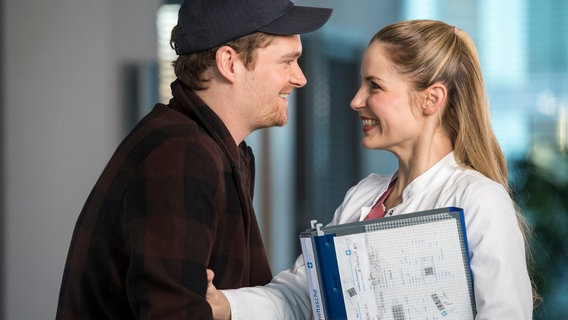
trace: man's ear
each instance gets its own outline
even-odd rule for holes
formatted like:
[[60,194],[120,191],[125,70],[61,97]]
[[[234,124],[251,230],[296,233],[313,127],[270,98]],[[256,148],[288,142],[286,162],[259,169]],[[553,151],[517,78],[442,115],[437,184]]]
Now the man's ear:
[[436,82],[425,90],[424,89],[425,97],[423,107],[423,111],[426,115],[430,115],[442,110],[445,107],[447,98],[447,90],[446,86],[438,82]]
[[229,46],[221,46],[216,52],[215,56],[217,69],[220,75],[228,81],[230,82],[234,82],[236,75],[236,71],[238,67],[235,63],[240,63],[240,60],[235,50]]

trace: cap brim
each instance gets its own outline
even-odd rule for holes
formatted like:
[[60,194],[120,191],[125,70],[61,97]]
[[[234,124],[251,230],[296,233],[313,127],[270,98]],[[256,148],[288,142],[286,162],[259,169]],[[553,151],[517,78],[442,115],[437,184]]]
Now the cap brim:
[[287,35],[300,34],[312,32],[322,27],[329,19],[333,10],[329,8],[323,8],[299,6],[295,6],[280,17],[259,29],[257,30],[262,32],[281,35]]

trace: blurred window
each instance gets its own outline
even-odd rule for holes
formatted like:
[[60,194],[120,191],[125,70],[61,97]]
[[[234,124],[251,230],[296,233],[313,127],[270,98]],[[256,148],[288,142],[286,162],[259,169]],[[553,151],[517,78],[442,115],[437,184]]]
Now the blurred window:
[[535,279],[544,302],[535,312],[534,319],[568,319],[568,273],[565,267],[568,263],[568,202],[568,153],[568,0],[512,0],[502,1],[480,0],[404,0],[403,19],[426,18],[441,20],[457,26],[470,34],[477,46],[490,102],[493,125],[498,139],[508,160],[511,173],[511,183],[515,192],[515,198],[534,230],[531,245],[535,263]]

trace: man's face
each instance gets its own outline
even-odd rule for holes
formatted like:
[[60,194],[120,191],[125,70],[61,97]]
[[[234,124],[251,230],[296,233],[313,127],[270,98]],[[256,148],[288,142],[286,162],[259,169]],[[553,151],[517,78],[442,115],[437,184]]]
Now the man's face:
[[307,81],[298,63],[298,59],[303,51],[299,34],[291,36],[276,36],[267,47],[257,49],[254,65],[242,75],[241,89],[246,101],[245,114],[251,131],[262,128],[285,125],[288,121],[288,98],[293,89],[305,86]]

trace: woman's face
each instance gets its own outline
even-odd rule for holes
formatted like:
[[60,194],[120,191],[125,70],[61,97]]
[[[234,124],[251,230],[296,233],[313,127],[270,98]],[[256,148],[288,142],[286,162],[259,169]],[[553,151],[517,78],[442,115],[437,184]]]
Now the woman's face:
[[416,94],[409,86],[408,82],[401,74],[397,72],[385,53],[385,47],[375,40],[369,46],[364,53],[361,68],[361,86],[351,101],[351,108],[359,113],[362,123],[363,135],[362,144],[365,148],[386,150],[398,155],[412,149],[416,142],[421,129],[420,114],[418,109],[411,104],[411,97]]

